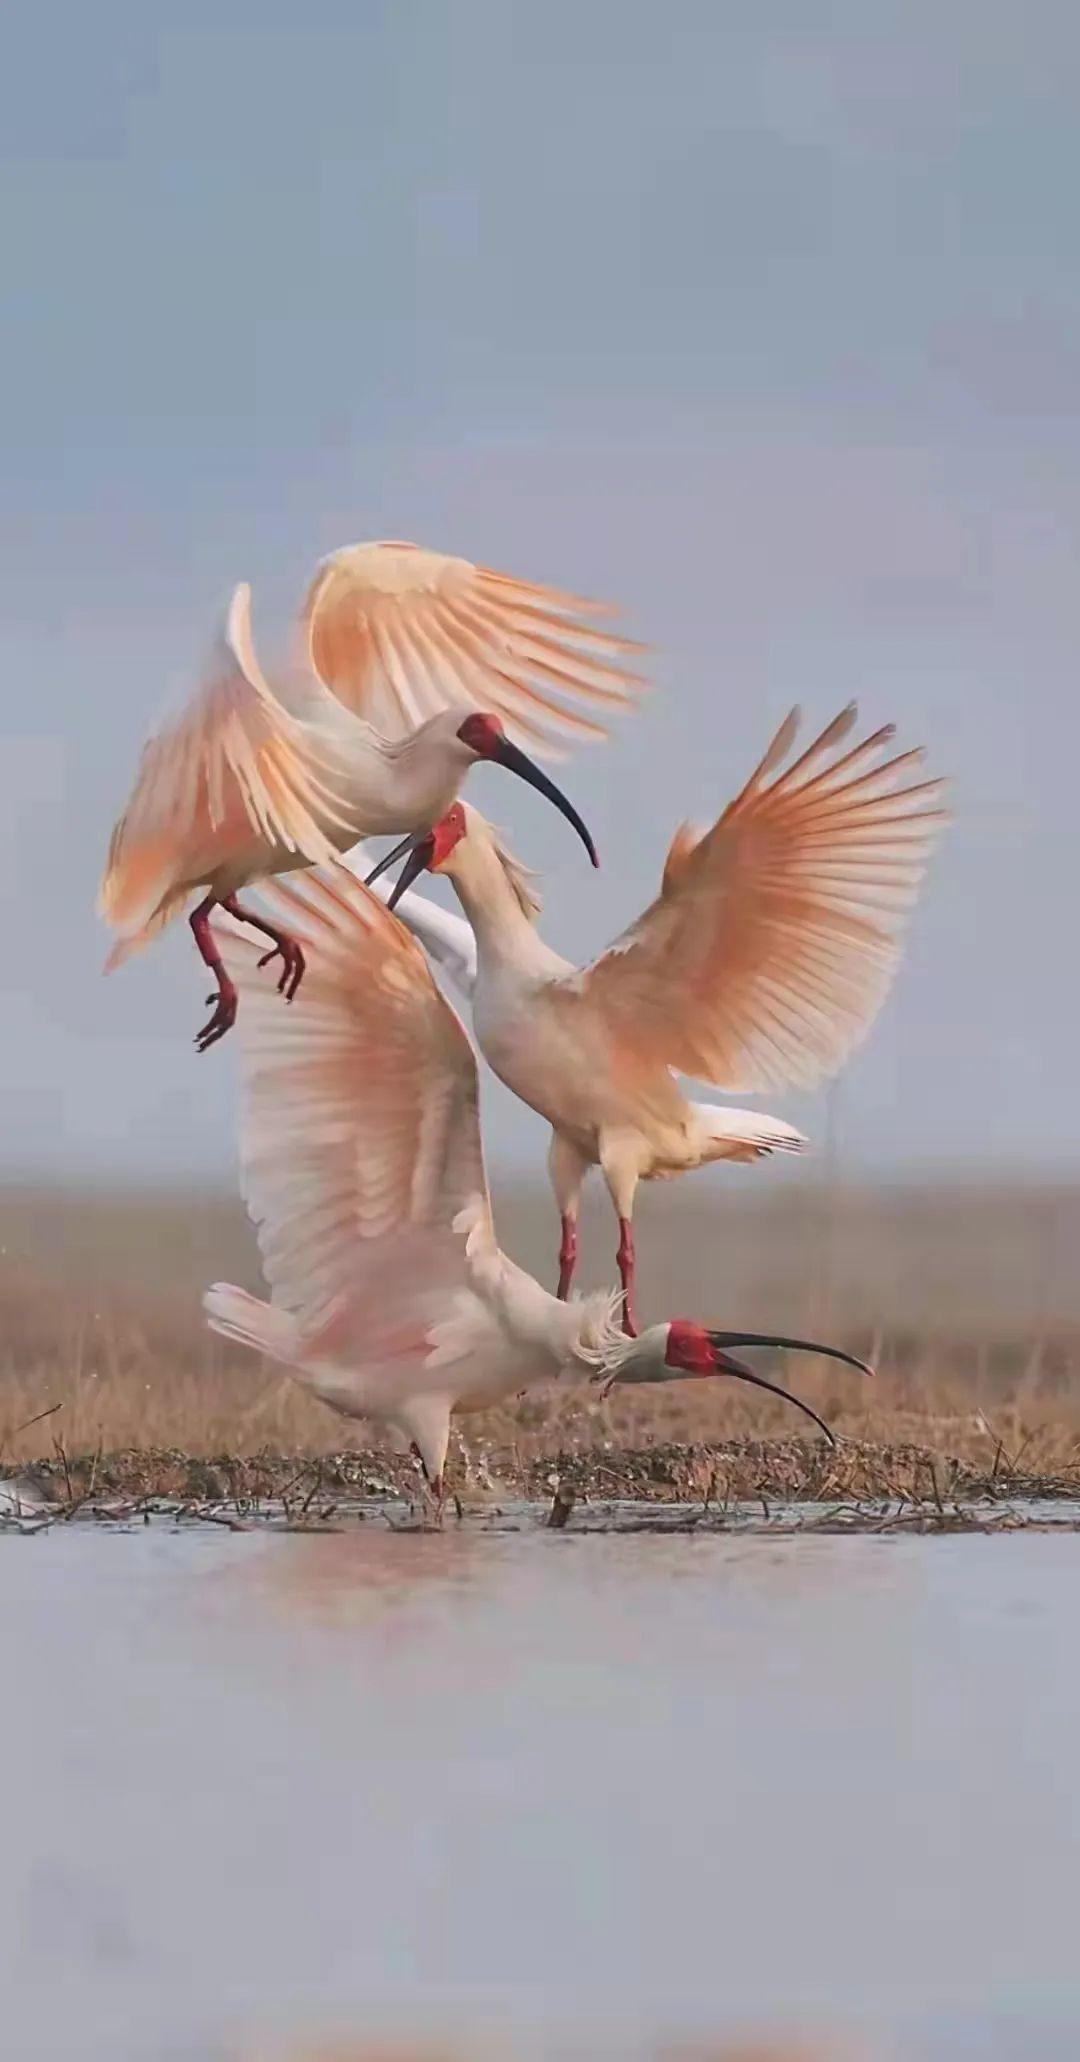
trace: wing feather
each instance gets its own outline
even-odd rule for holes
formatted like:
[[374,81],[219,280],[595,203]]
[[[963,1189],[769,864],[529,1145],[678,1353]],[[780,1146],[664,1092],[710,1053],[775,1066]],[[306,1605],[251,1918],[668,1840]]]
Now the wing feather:
[[306,954],[306,975],[288,1008],[258,965],[260,947],[227,916],[215,923],[225,960],[242,994],[237,1027],[242,1059],[241,1179],[275,1305],[296,1317],[310,1353],[318,1335],[356,1338],[373,1359],[373,1340],[402,1335],[418,1339],[417,1310],[466,1282],[466,1244],[453,1222],[469,1204],[489,1208],[479,1128],[476,1062],[461,1023],[433,981],[423,952],[396,918],[342,864],[259,889]]
[[567,742],[606,735],[608,724],[583,715],[578,703],[598,705],[607,717],[633,705],[647,683],[624,662],[644,648],[585,619],[608,614],[604,606],[572,594],[520,581],[468,561],[397,541],[347,546],[320,564],[307,593],[301,624],[306,656],[317,677],[347,706],[392,740],[405,734],[428,716],[455,708],[496,710],[516,740],[555,757]]
[[197,883],[231,842],[251,838],[319,863],[333,859],[335,848],[327,832],[354,829],[329,765],[324,763],[312,735],[276,698],[262,674],[252,642],[249,586],[237,586],[202,686],[177,718],[157,732],[144,748],[132,797],[113,831],[98,903],[99,912],[124,934],[144,926],[172,890]]
[[615,1038],[635,1053],[731,1092],[761,1093],[792,1084],[807,1086],[835,1072],[865,1033],[884,999],[899,960],[904,923],[913,904],[937,833],[946,820],[943,780],[907,781],[922,754],[909,750],[881,761],[895,731],[889,725],[838,755],[857,718],[852,704],[786,770],[778,771],[796,739],[798,713],[788,717],[744,788],[710,831],[698,838],[685,827],[675,834],[659,898],[607,953],[572,984],[600,1012]]

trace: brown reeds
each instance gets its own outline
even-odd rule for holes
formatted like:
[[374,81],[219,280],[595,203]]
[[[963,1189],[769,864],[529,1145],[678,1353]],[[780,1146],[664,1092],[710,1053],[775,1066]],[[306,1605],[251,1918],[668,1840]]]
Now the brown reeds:
[[[807,1332],[867,1355],[879,1369],[875,1382],[806,1359],[785,1364],[785,1380],[823,1412],[843,1440],[837,1452],[794,1438],[785,1407],[732,1383],[681,1384],[658,1391],[548,1391],[464,1424],[457,1480],[509,1484],[549,1497],[552,1462],[573,1494],[634,1494],[656,1499],[820,1496],[858,1501],[873,1494],[946,1508],[950,1499],[1041,1482],[1067,1494],[1080,1484],[1080,1277],[1071,1260],[1080,1236],[1080,1194],[1069,1190],[956,1187],[861,1192],[759,1187],[747,1181],[645,1195],[640,1228],[646,1313],[693,1315],[718,1324]],[[39,1460],[66,1501],[107,1488],[188,1495],[202,1472],[211,1487],[238,1470],[282,1491],[278,1462],[313,1486],[308,1461],[322,1455],[324,1484],[334,1490],[344,1447],[363,1443],[279,1371],[212,1337],[201,1324],[200,1290],[216,1277],[259,1284],[252,1240],[239,1206],[212,1195],[61,1194],[23,1189],[0,1195],[0,1472]],[[501,1237],[542,1278],[551,1272],[552,1216],[543,1191],[520,1191],[497,1199]],[[601,1208],[584,1225],[593,1281],[604,1278],[611,1228]],[[380,1453],[355,1463],[367,1480],[409,1481],[409,1466]]]

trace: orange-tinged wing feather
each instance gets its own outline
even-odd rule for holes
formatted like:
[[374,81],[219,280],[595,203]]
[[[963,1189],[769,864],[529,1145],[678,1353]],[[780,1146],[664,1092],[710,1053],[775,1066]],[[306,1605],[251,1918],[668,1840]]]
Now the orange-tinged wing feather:
[[237,586],[204,683],[178,718],[158,731],[144,747],[133,795],[113,831],[98,903],[99,913],[125,935],[148,925],[163,904],[181,901],[183,891],[206,877],[204,869],[227,860],[231,847],[261,843],[294,852],[315,863],[333,858],[336,848],[326,833],[333,828],[356,835],[330,767],[323,763],[313,738],[274,696],[259,667],[251,636],[249,587]]
[[899,958],[902,934],[936,835],[946,820],[943,780],[910,782],[918,751],[886,757],[892,726],[843,751],[856,720],[854,706],[844,711],[786,771],[777,771],[795,739],[796,717],[789,717],[740,795],[699,842],[680,830],[669,855],[660,897],[579,981],[580,989],[627,1050],[732,1092],[761,1093],[792,1084],[809,1085],[834,1072],[868,1029],[889,987]]
[[288,1009],[257,964],[262,950],[225,917],[214,922],[225,960],[242,995],[237,1028],[242,1058],[241,1182],[275,1303],[297,1317],[307,1340],[361,1327],[365,1359],[378,1358],[399,1330],[411,1353],[424,1342],[426,1304],[445,1317],[449,1290],[466,1282],[465,1240],[452,1226],[467,1203],[488,1198],[479,1129],[476,1060],[460,1022],[435,985],[424,953],[400,923],[344,866],[260,888],[275,917],[302,944],[307,962],[304,980]]
[[609,613],[603,604],[511,578],[465,560],[397,541],[346,547],[323,562],[310,585],[302,616],[306,655],[318,678],[344,703],[388,738],[397,738],[440,711],[458,707],[496,712],[519,743],[553,757],[572,742],[605,736],[612,716],[632,705],[647,683],[624,662],[644,647],[584,620]]

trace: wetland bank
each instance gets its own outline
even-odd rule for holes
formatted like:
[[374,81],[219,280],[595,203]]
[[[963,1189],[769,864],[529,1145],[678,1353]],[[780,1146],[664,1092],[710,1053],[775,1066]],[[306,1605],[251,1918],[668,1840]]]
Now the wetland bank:
[[[1050,1498],[1061,1508],[1080,1491],[1080,1285],[1071,1259],[1080,1245],[1080,1195],[1070,1188],[954,1187],[824,1190],[803,1179],[756,1191],[700,1187],[643,1201],[646,1308],[697,1311],[715,1321],[827,1335],[874,1360],[875,1381],[794,1357],[784,1376],[835,1428],[838,1448],[796,1435],[785,1407],[733,1383],[683,1384],[663,1391],[547,1392],[463,1423],[450,1448],[451,1488],[468,1510],[490,1515],[504,1502],[547,1508],[558,1495],[574,1499],[576,1525],[587,1508],[632,1502],[696,1511],[714,1524],[736,1506],[837,1508],[866,1521],[950,1526],[968,1515],[1001,1524],[1011,1508]],[[346,1440],[349,1428],[287,1379],[207,1334],[199,1318],[203,1286],[222,1271],[258,1286],[253,1243],[239,1205],[214,1195],[10,1190],[0,1196],[0,1472],[29,1481],[54,1513],[152,1503],[253,1517],[272,1506],[289,1521],[322,1519],[372,1498],[394,1512],[418,1501],[417,1475],[409,1459]],[[508,1248],[542,1271],[549,1230],[545,1196],[520,1187],[496,1198]],[[594,1282],[606,1254],[606,1227],[595,1197],[582,1227]]]

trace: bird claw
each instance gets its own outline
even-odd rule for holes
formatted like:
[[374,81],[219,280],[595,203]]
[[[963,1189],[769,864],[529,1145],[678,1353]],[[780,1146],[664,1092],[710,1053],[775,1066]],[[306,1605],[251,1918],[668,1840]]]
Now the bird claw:
[[283,938],[258,960],[259,969],[263,968],[280,955],[283,962],[282,972],[277,984],[278,991],[289,1003],[294,998],[306,968],[306,961],[301,947],[293,939]]
[[206,1001],[216,1005],[212,1016],[197,1034],[195,1040],[197,1051],[203,1053],[225,1036],[235,1023],[237,1012],[237,998],[235,989],[223,987],[207,996]]

